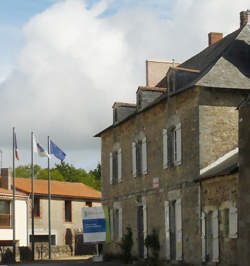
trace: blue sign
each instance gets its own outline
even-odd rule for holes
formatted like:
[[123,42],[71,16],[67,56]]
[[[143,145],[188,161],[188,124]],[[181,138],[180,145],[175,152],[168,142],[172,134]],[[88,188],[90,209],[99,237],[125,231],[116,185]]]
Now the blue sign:
[[98,219],[92,219],[84,220],[83,218],[83,225],[84,233],[91,233],[106,232],[106,223],[105,219],[100,218]]

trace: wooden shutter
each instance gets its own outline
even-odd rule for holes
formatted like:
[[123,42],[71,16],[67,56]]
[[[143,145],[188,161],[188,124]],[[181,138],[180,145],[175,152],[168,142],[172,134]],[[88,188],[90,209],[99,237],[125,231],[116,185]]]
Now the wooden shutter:
[[233,207],[230,207],[229,210],[229,237],[232,238],[237,238],[238,234],[238,221],[237,208]]
[[136,143],[134,142],[132,142],[132,169],[133,177],[136,177]]
[[[147,210],[146,203],[144,203],[143,208],[143,228],[144,232],[143,230],[144,236],[144,242],[147,236]],[[147,258],[147,249],[145,245],[144,246],[144,258]]]
[[206,252],[207,254],[206,249],[206,216],[205,212],[202,212],[201,217],[201,232],[202,248],[202,262],[205,262],[206,260]]
[[121,147],[118,151],[118,183],[120,183],[122,179],[122,152]]
[[112,208],[110,208],[110,218],[109,216],[110,220],[110,235],[111,241],[114,240],[114,213]]
[[218,210],[214,210],[212,214],[212,244],[212,261],[214,262],[218,262],[219,260],[219,227],[218,214]]
[[176,260],[182,260],[182,216],[181,203],[181,199],[177,199],[175,205],[175,212],[176,230]]
[[175,150],[176,154],[176,165],[180,165],[182,160],[182,147],[181,130],[181,123],[178,123],[176,126],[176,152]]
[[147,175],[147,141],[145,136],[142,140],[142,166],[144,176],[146,173]]
[[168,166],[168,140],[167,129],[163,129],[163,134],[162,132],[163,136],[163,169],[166,169]]
[[110,184],[114,183],[113,182],[113,155],[111,151],[110,156]]
[[118,211],[118,223],[119,221],[118,228],[118,236],[119,240],[121,240],[123,235],[123,223],[122,212],[122,208],[119,208]]
[[169,205],[169,201],[165,201],[165,228],[166,244],[166,259],[169,260],[170,260],[170,218]]

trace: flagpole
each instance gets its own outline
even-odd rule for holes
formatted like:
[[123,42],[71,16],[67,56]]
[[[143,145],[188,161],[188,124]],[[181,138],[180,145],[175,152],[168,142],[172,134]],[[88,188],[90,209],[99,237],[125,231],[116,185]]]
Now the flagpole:
[[[48,156],[48,221],[49,237],[49,259],[51,259],[51,208],[50,210],[51,206],[51,194],[50,177],[50,159]],[[48,154],[50,154],[50,138],[48,135]]]
[[15,179],[15,166],[16,146],[15,148],[16,142],[15,131],[15,127],[13,127],[13,186],[12,190],[13,194],[13,202],[12,213],[12,217],[13,235],[13,251],[14,261],[16,261],[16,237],[15,214],[15,194],[16,190]]
[[35,258],[34,245],[34,170],[33,157],[33,153],[34,149],[33,144],[34,133],[32,131],[31,134],[31,170],[32,178],[31,183],[32,191],[31,196],[32,194],[32,236],[31,240],[32,244],[32,260],[36,259]]

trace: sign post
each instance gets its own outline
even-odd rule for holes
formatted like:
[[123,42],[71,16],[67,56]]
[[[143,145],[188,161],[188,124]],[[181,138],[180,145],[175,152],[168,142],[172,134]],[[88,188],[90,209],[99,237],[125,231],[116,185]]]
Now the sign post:
[[98,255],[93,258],[94,261],[103,261],[102,254],[100,254],[99,245],[97,244],[104,243],[108,239],[107,235],[108,220],[105,214],[106,213],[107,215],[107,211],[105,212],[103,207],[91,207],[89,208],[82,208],[83,233],[83,241],[86,243],[96,243],[97,254]]

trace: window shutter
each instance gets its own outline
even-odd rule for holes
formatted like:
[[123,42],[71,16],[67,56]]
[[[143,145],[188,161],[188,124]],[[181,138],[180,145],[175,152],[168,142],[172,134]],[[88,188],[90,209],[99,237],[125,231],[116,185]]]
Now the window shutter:
[[110,235],[111,241],[114,240],[114,217],[113,210],[111,207],[110,212]]
[[134,142],[132,142],[132,169],[133,177],[136,177],[136,143]]
[[113,155],[114,154],[110,153],[110,184],[114,183],[113,182]]
[[122,208],[120,208],[118,209],[119,213],[118,211],[119,218],[118,216],[119,223],[118,227],[119,233],[118,232],[119,240],[123,239],[122,238],[123,234],[123,225],[122,220],[123,222],[122,213]]
[[[144,203],[143,208],[143,226],[144,240],[146,239],[147,235],[147,210],[146,203]],[[144,258],[147,258],[147,249],[145,245],[144,246]]]
[[176,152],[175,150],[176,154],[176,165],[180,165],[182,160],[182,149],[181,132],[181,123],[178,123],[176,126]]
[[168,167],[168,140],[167,129],[163,129],[163,169],[169,168]]
[[118,151],[118,183],[120,183],[122,179],[122,152],[121,147]]
[[212,261],[214,262],[218,262],[219,260],[219,232],[218,215],[218,210],[214,210],[212,214],[212,237],[213,241],[212,250]]
[[229,237],[232,238],[237,238],[238,232],[238,225],[237,221],[238,217],[237,212],[237,208],[233,207],[230,207],[229,210]]
[[145,136],[142,141],[142,166],[144,176],[146,173],[147,175],[147,141]]
[[166,244],[166,259],[169,260],[170,260],[170,222],[169,217],[170,219],[169,215],[170,217],[169,208],[169,201],[165,201],[165,228]]
[[176,228],[176,260],[182,260],[182,216],[181,203],[181,199],[177,199],[175,205],[175,210]]
[[202,211],[201,218],[201,231],[202,247],[202,262],[205,262],[206,260],[206,214],[203,212]]

